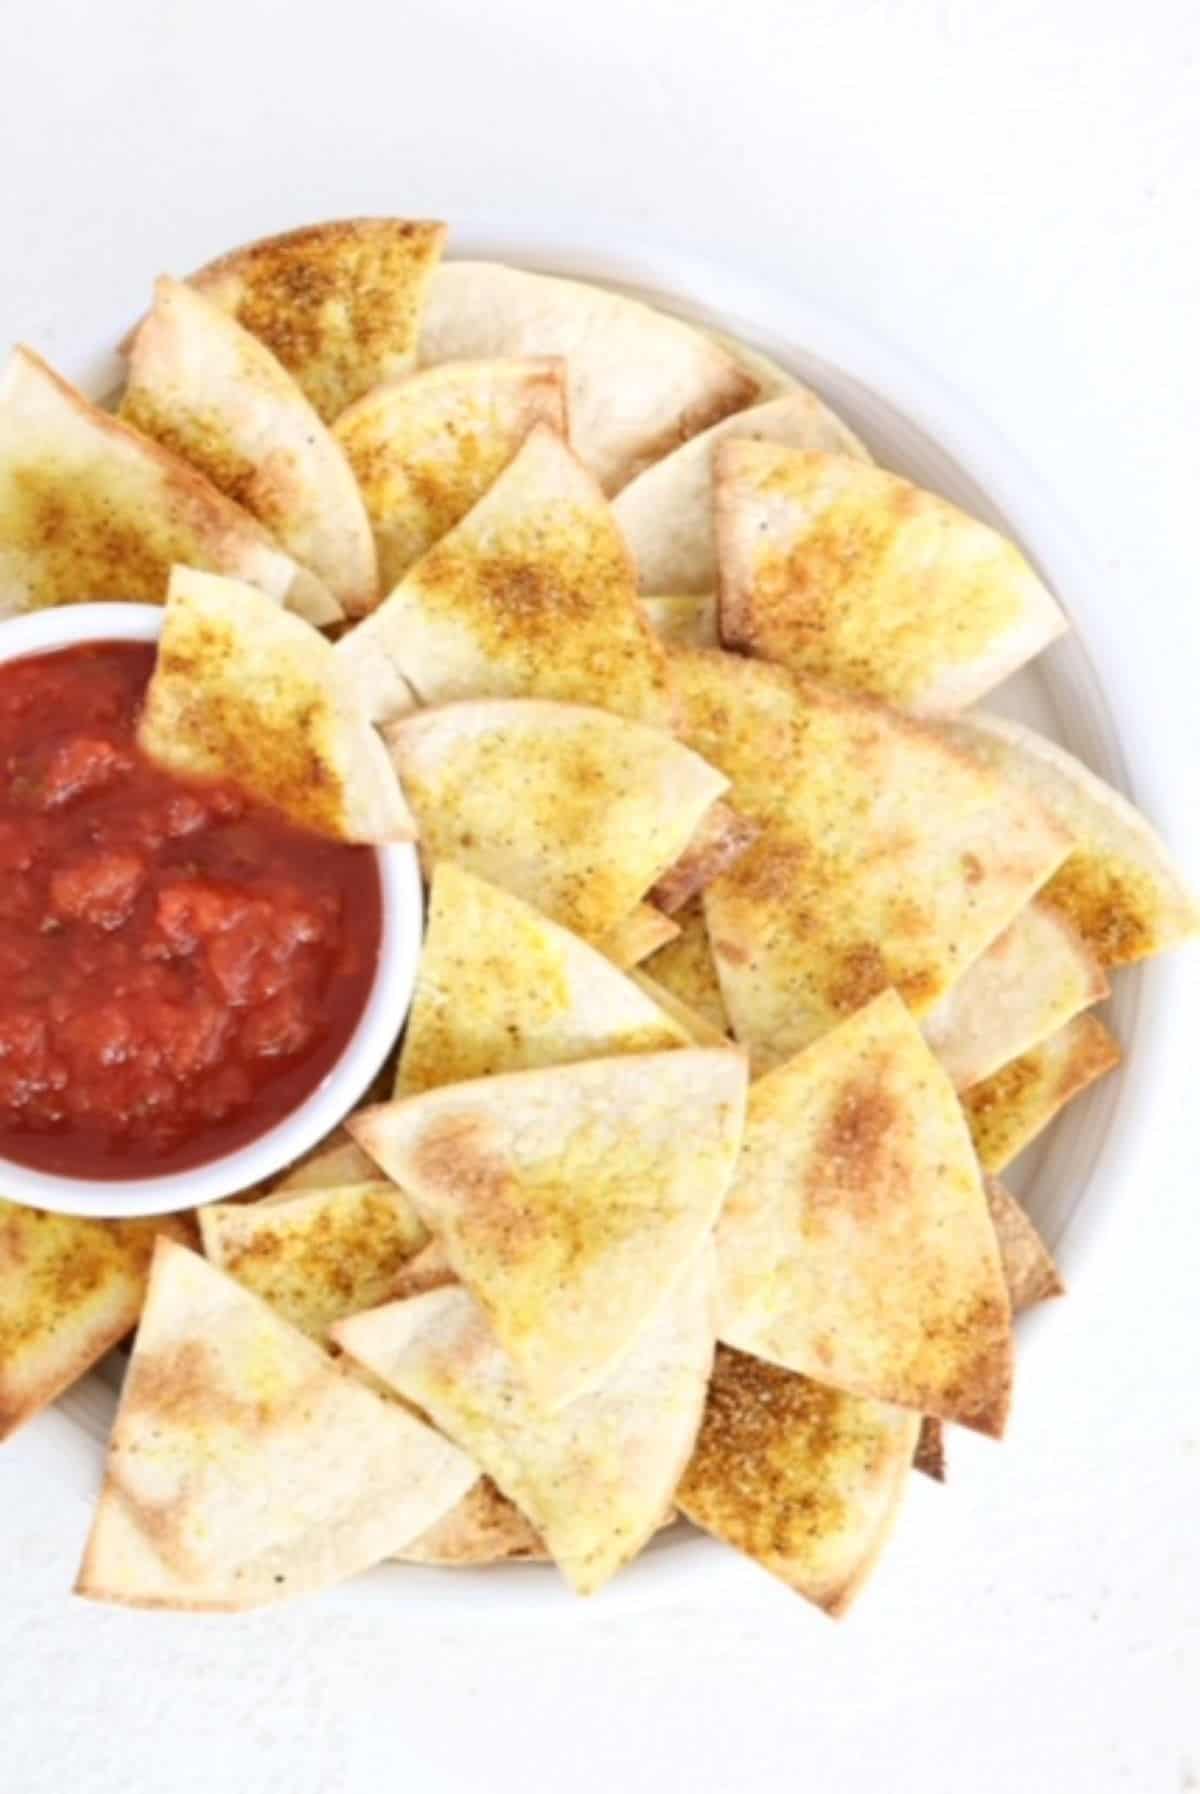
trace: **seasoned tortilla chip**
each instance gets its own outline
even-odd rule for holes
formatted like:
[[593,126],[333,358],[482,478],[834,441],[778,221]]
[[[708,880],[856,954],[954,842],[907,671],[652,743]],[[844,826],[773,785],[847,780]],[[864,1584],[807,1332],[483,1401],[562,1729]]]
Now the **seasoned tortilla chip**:
[[331,1584],[370,1566],[423,1532],[464,1495],[478,1474],[468,1457],[416,1419],[337,1369],[321,1349],[277,1316],[266,1304],[180,1245],[158,1241],[143,1313],[114,1426],[105,1478],[76,1588],[83,1596],[140,1606],[232,1611],[250,1609]]
[[0,376],[0,616],[88,600],[120,600],[162,604],[171,567],[178,562],[243,580],[279,602],[295,603],[313,583],[245,510],[228,499],[187,462],[91,404],[28,349],[17,348]]
[[1120,1062],[1120,1046],[1101,1021],[1091,1013],[1083,1013],[1053,1035],[962,1094],[962,1102],[981,1164],[989,1172],[1000,1173],[1048,1124],[1068,1102]]
[[604,936],[599,945],[602,952],[615,966],[628,971],[640,964],[675,938],[679,932],[677,924],[652,903],[639,903],[633,911]]
[[189,282],[265,344],[294,377],[323,420],[329,424],[366,391],[409,370],[413,365],[424,300],[446,236],[445,225],[434,221],[362,218],[316,224],[244,245],[200,269]]
[[349,462],[292,377],[264,345],[219,308],[187,285],[163,277],[157,282],[154,306],[130,346],[128,380],[119,411],[124,420],[195,466],[220,490],[257,518],[295,561],[316,576],[337,601],[329,621],[343,613],[362,614],[378,600],[378,575],[371,526]]
[[566,361],[571,438],[577,452],[608,494],[616,491],[644,467],[721,418],[753,402],[758,385],[726,351],[696,329],[629,298],[596,287],[491,263],[463,261],[442,264],[431,281],[421,331],[418,357],[422,365],[493,356],[560,356]]
[[1130,964],[1195,937],[1200,930],[1200,907],[1172,862],[1165,845],[1133,805],[1062,748],[1013,721],[975,713],[951,726],[949,734],[958,745],[989,763],[1016,786],[1033,794],[1073,840],[1073,851],[1042,892],[1042,900],[1064,913],[1105,968]]
[[1043,1301],[1064,1295],[1065,1287],[1053,1258],[1023,1207],[995,1177],[986,1177],[985,1186],[989,1207],[999,1246],[1005,1276],[1014,1313],[1020,1312]]
[[701,595],[651,595],[640,598],[642,610],[656,633],[668,646],[701,647],[719,647],[716,592]]
[[547,1562],[550,1555],[541,1538],[515,1505],[500,1492],[490,1477],[482,1477],[451,1511],[395,1555],[398,1561],[442,1567],[478,1567],[503,1562]]
[[717,448],[715,477],[721,635],[725,644],[767,658],[841,688],[882,698],[916,715],[945,716],[964,708],[1037,654],[1068,626],[1060,609],[1013,544],[947,502],[892,474],[846,457],[732,439]]
[[920,1427],[919,1417],[874,1401],[861,1399],[723,1346],[718,1351],[699,1440],[676,1497],[685,1517],[748,1556],[832,1616],[844,1615],[871,1572],[891,1532],[912,1461]]
[[1027,906],[923,1019],[922,1032],[958,1089],[964,1090],[1052,1034],[1076,1014],[1108,995],[1108,984],[1102,969],[1071,924],[1059,913],[1039,900]]
[[759,825],[719,800],[704,816],[680,858],[656,883],[651,894],[656,904],[672,917],[739,859],[760,832]]
[[462,1280],[479,1300],[533,1400],[552,1410],[595,1388],[606,1378],[666,1296],[713,1224],[733,1171],[741,1133],[745,1086],[745,1061],[733,1050],[681,1047],[671,1051],[602,1059],[459,1084],[358,1113],[348,1121],[353,1134],[411,1199]]
[[423,953],[395,1083],[396,1098],[497,1073],[521,1071],[632,1052],[649,1052],[691,1044],[688,1034],[601,954],[521,899],[483,881],[452,862],[440,862],[434,870]]
[[725,1031],[717,1027],[704,1015],[646,974],[636,968],[629,971],[628,978],[685,1032],[690,1043],[699,1046],[728,1046],[730,1042]]
[[139,745],[158,763],[187,776],[228,778],[305,826],[351,842],[412,840],[414,828],[385,748],[375,731],[358,715],[331,645],[304,620],[285,614],[249,586],[178,567],[172,572],[162,636],[139,727]]
[[950,1419],[998,1437],[1004,1430],[1012,1376],[1011,1310],[996,1236],[968,1131],[956,1095],[898,994],[888,990],[804,1052],[751,1085],[742,1156],[718,1226],[719,1334],[725,1342],[852,1393]]
[[1005,929],[1067,853],[1067,839],[1033,799],[944,742],[938,733],[879,704],[833,691],[772,665],[714,652],[675,650],[672,665],[685,741],[732,777],[729,801],[763,827],[759,838],[727,874],[704,890],[705,915],[725,1001],[736,1034],[764,1068],[793,1053],[892,983],[917,1013],[926,1014],[997,935]]
[[705,922],[702,901],[694,900],[674,917],[680,931],[678,938],[657,951],[645,964],[645,973],[689,1009],[703,1018],[718,1035],[727,1036],[731,1031]]
[[479,1303],[462,1287],[445,1288],[350,1319],[334,1329],[341,1349],[419,1407],[478,1461],[540,1534],[562,1572],[580,1595],[594,1592],[638,1552],[659,1524],[690,1455],[700,1426],[713,1351],[711,1246],[705,1245],[675,1280],[672,1289],[600,1385],[549,1414],[534,1404],[504,1353]]
[[727,417],[647,469],[620,492],[613,507],[637,560],[641,591],[696,594],[714,591],[718,574],[714,519],[714,462],[718,445],[728,440],[774,443],[801,450],[819,450],[867,461],[866,451],[856,437],[812,392],[801,388]]
[[509,464],[534,426],[545,425],[565,438],[567,430],[564,370],[561,361],[545,357],[454,363],[416,373],[368,392],[338,418],[334,431],[354,471],[373,527],[379,559],[381,589],[386,594],[419,558],[465,517]]
[[172,1215],[140,1220],[100,1220],[39,1211],[0,1199],[0,1440],[8,1436],[80,1378],[137,1323],[155,1238],[160,1232],[189,1243],[196,1237],[192,1218]]
[[485,697],[544,698],[590,704],[657,727],[670,727],[673,713],[665,653],[638,606],[634,568],[610,508],[594,481],[554,431],[539,424],[474,508],[415,564],[372,615],[339,641],[337,653],[354,678],[372,720],[385,721],[406,709],[409,688],[427,705]]
[[426,865],[453,858],[475,873],[522,896],[586,939],[601,944],[682,852],[705,811],[726,787],[726,780],[671,737],[587,707],[513,700],[456,704],[404,718],[384,731],[394,762],[417,817]]
[[919,1433],[913,1460],[913,1468],[937,1482],[942,1483],[946,1482],[946,1459],[944,1426],[942,1420],[925,1415],[921,1420]]

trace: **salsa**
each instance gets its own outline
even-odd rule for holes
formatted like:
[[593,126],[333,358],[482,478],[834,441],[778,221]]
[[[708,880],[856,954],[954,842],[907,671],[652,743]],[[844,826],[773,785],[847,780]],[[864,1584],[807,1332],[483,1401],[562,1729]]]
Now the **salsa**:
[[376,970],[382,927],[380,882],[374,852],[309,833],[229,784],[195,784],[158,769],[140,752],[135,739],[139,711],[155,658],[153,643],[89,643],[0,665],[0,1156],[58,1175],[113,1179],[164,1174],[211,1160],[251,1141],[301,1105],[335,1065],[361,1017]]

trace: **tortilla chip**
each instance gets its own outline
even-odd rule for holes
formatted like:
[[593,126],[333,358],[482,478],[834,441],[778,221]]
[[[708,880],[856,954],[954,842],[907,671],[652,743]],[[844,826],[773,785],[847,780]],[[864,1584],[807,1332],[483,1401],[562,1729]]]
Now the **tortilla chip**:
[[340,1127],[317,1148],[293,1165],[274,1185],[269,1200],[286,1199],[304,1191],[326,1189],[373,1181],[377,1175],[377,1166],[351,1139],[344,1129]]
[[231,778],[252,795],[283,810],[294,822],[343,840],[359,842],[409,841],[415,832],[382,740],[357,713],[331,645],[305,621],[283,612],[249,586],[178,567],[172,573],[161,640],[139,727],[139,745],[156,762],[183,776]]
[[654,902],[669,915],[674,915],[738,860],[761,831],[759,825],[719,800],[706,813],[680,858],[656,883],[652,891]]
[[396,1555],[398,1561],[442,1567],[479,1567],[502,1562],[547,1562],[551,1558],[541,1538],[513,1502],[508,1500],[489,1477],[482,1477],[450,1512]]
[[441,862],[434,870],[423,953],[395,1083],[396,1098],[501,1072],[521,1071],[632,1052],[649,1052],[692,1044],[687,1033],[597,951],[517,897],[483,881],[452,862]]
[[673,713],[665,654],[637,603],[634,567],[608,505],[597,485],[554,431],[539,424],[477,505],[407,573],[378,609],[338,644],[338,655],[352,672],[372,719],[382,722],[407,709],[410,688],[427,705],[481,697],[538,697],[593,705],[653,726],[670,727]]
[[279,602],[293,602],[310,580],[247,512],[224,496],[187,462],[94,406],[27,348],[15,349],[0,377],[0,616],[88,600],[115,600],[162,604],[174,562],[240,578]]
[[871,1572],[892,1530],[921,1427],[918,1417],[873,1401],[863,1400],[723,1346],[718,1349],[699,1441],[676,1496],[686,1518],[746,1555],[832,1616],[844,1615]]
[[1065,1294],[1065,1286],[1051,1254],[1022,1206],[995,1177],[986,1177],[985,1186],[991,1216],[996,1233],[1014,1314],[1044,1301]]
[[406,1193],[446,1252],[456,1273],[480,1301],[500,1342],[538,1404],[552,1410],[595,1388],[607,1377],[666,1296],[715,1220],[733,1171],[741,1134],[745,1087],[745,1061],[733,1050],[681,1047],[671,1051],[602,1059],[458,1084],[351,1116],[350,1131]]
[[1200,906],[1185,884],[1162,841],[1135,807],[1059,746],[1014,722],[991,715],[975,714],[954,724],[948,733],[957,744],[994,767],[1014,785],[1032,794],[1067,832],[1075,848],[1040,896],[1067,917],[1103,966],[1110,968],[1135,962],[1195,937],[1200,930]]
[[106,1473],[76,1590],[92,1598],[140,1606],[226,1611],[250,1609],[331,1584],[371,1566],[421,1533],[461,1498],[478,1476],[472,1461],[422,1423],[337,1369],[320,1348],[278,1317],[267,1304],[181,1246],[160,1239],[155,1251],[143,1314],[113,1430]]
[[1066,618],[1013,544],[952,505],[894,475],[842,456],[734,440],[717,449],[715,474],[721,635],[725,644],[770,659],[838,687],[882,698],[916,715],[943,716],[961,710],[1027,662],[1067,628]]
[[711,1247],[704,1246],[675,1280],[670,1291],[599,1386],[548,1414],[535,1405],[511,1366],[478,1302],[463,1288],[446,1288],[342,1322],[334,1332],[343,1350],[425,1412],[480,1463],[540,1534],[562,1572],[580,1595],[593,1593],[635,1555],[657,1528],[690,1455],[700,1426],[713,1351]]
[[39,1211],[0,1199],[0,1440],[7,1437],[77,1381],[137,1324],[155,1238],[160,1232],[189,1243],[196,1237],[192,1217],[174,1215],[132,1220],[99,1220]]
[[940,1484],[946,1482],[946,1461],[944,1427],[941,1420],[925,1415],[921,1420],[917,1443],[913,1458],[913,1468]]
[[1121,1062],[1120,1046],[1101,1021],[1091,1013],[1084,1013],[1035,1047],[962,1094],[963,1105],[981,1165],[989,1172],[999,1173],[1051,1122],[1065,1104]]
[[429,1243],[401,1266],[395,1278],[388,1298],[393,1301],[404,1300],[431,1290],[459,1284],[443,1245],[437,1239],[430,1239]]
[[431,282],[421,329],[419,359],[422,365],[493,356],[560,356],[566,361],[571,438],[576,451],[607,493],[616,492],[644,467],[724,416],[754,401],[758,385],[723,348],[695,328],[624,296],[597,287],[486,262],[461,261],[441,265]]
[[384,218],[361,218],[321,223],[257,241],[232,251],[198,271],[189,282],[265,344],[294,377],[325,423],[332,423],[355,400],[375,386],[404,374],[413,366],[423,303],[447,233],[442,223]]
[[998,1437],[1005,1427],[1012,1375],[1011,1308],[988,1204],[959,1102],[899,995],[888,990],[806,1051],[751,1085],[742,1158],[718,1226],[719,1334],[725,1342],[855,1394],[940,1416]]
[[679,929],[677,924],[652,903],[640,903],[627,917],[606,935],[600,944],[600,951],[621,970],[631,970],[678,936]]
[[735,336],[708,325],[703,325],[704,334],[725,349],[738,365],[753,378],[759,388],[758,403],[798,390],[801,384],[798,378],[773,358]]
[[456,704],[414,715],[389,726],[384,735],[419,824],[425,865],[449,858],[534,904],[592,943],[602,943],[682,852],[704,813],[726,787],[726,779],[672,738],[594,709],[539,701],[512,700]]
[[1108,983],[1101,967],[1068,921],[1040,900],[1027,906],[923,1019],[922,1032],[958,1089],[969,1088],[1053,1033],[1073,1016],[1108,995]]
[[727,1036],[731,1030],[711,949],[701,900],[694,900],[674,917],[680,931],[678,938],[655,953],[645,966],[645,972],[654,982],[703,1019],[718,1035]]
[[1036,802],[946,743],[938,733],[877,703],[829,690],[772,665],[714,652],[676,650],[671,661],[685,740],[733,779],[728,801],[762,825],[763,833],[728,873],[704,890],[705,913],[725,1002],[737,1036],[763,1067],[788,1057],[892,983],[917,1013],[926,1014],[1025,905],[1066,854],[1068,842]]
[[631,969],[627,976],[637,987],[684,1031],[690,1043],[699,1046],[728,1046],[730,1042],[725,1031],[714,1026],[706,1016],[686,1003],[651,977],[637,969]]
[[536,358],[453,363],[420,372],[368,392],[338,418],[334,431],[356,475],[376,537],[382,590],[387,593],[419,559],[466,516],[512,460],[531,430],[541,423],[565,438],[567,430],[564,368],[558,359]]
[[122,419],[196,467],[220,490],[257,518],[295,561],[316,576],[335,600],[327,621],[368,610],[378,598],[377,564],[370,523],[347,459],[290,375],[261,342],[192,288],[164,277],[157,282],[154,306],[130,346],[128,382],[119,408]]
[[641,590],[695,595],[714,591],[718,579],[717,551],[714,527],[714,465],[718,445],[731,439],[787,445],[798,450],[824,450],[837,455],[870,459],[856,437],[812,392],[799,388],[726,418],[647,469],[620,492],[613,507],[637,560]]
[[208,1260],[270,1304],[288,1323],[323,1344],[334,1321],[390,1298],[401,1266],[424,1246],[429,1236],[404,1195],[391,1184],[377,1180],[291,1194],[287,1201],[264,1204],[214,1204],[198,1211],[203,1247]]
[[702,596],[686,595],[659,595],[642,596],[640,600],[642,611],[657,635],[668,645],[688,647],[719,647],[716,592],[711,592]]

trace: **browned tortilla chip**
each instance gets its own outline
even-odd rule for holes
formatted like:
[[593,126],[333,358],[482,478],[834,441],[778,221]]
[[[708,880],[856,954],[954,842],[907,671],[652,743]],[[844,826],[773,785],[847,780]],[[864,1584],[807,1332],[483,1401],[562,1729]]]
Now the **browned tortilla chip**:
[[942,1420],[925,1415],[921,1420],[917,1444],[913,1459],[913,1467],[936,1482],[943,1483],[946,1479],[946,1463],[944,1425]]
[[1056,1264],[1025,1210],[995,1177],[987,1177],[985,1183],[989,1207],[996,1233],[1013,1310],[1017,1312],[1064,1294],[1065,1288]]
[[987,1171],[999,1173],[1055,1118],[1064,1105],[1119,1063],[1121,1055],[1118,1043],[1097,1016],[1086,1013],[1075,1018],[1062,1029],[963,1094],[962,1101],[980,1162]]
[[541,1538],[517,1507],[498,1490],[491,1477],[482,1477],[451,1511],[395,1555],[399,1561],[443,1567],[477,1567],[502,1562],[547,1562],[550,1556]]
[[694,899],[674,917],[680,931],[678,938],[656,951],[644,965],[646,974],[688,1008],[702,1017],[717,1034],[727,1036],[731,1031],[708,935],[702,903]]
[[742,816],[728,804],[718,800],[703,818],[680,858],[656,883],[651,894],[656,904],[672,917],[739,859],[760,832],[759,826],[749,818]]
[[601,951],[620,969],[629,970],[639,965],[675,938],[679,932],[678,925],[653,903],[639,903],[632,912],[605,935],[599,944]]

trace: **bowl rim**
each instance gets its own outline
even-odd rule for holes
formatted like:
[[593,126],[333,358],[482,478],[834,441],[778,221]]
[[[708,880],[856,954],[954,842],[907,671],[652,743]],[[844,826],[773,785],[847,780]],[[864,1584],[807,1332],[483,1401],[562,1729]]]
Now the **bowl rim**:
[[[50,1211],[97,1218],[131,1218],[193,1208],[239,1193],[278,1172],[308,1151],[344,1119],[380,1069],[401,1028],[413,995],[423,929],[423,893],[416,846],[408,842],[374,847],[382,895],[382,924],[378,964],[363,1011],[340,1058],[298,1107],[245,1145],[205,1163],[169,1174],[90,1182],[33,1169],[0,1155],[5,1194],[22,1203]],[[0,620],[0,664],[86,642],[110,640],[156,641],[162,632],[163,609],[139,603],[89,601]]]

